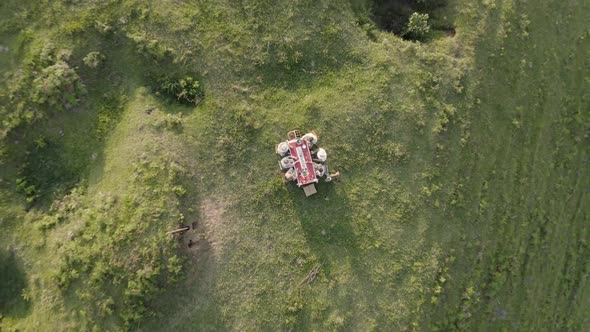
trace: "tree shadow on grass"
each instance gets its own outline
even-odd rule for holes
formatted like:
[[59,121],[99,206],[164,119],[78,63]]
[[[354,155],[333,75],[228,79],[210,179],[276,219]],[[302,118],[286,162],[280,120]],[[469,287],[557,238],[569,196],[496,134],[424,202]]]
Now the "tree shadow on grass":
[[23,299],[22,295],[23,289],[27,288],[26,274],[22,269],[13,251],[6,252],[2,250],[0,253],[0,315],[7,317],[22,317],[26,316],[30,308],[29,302]]

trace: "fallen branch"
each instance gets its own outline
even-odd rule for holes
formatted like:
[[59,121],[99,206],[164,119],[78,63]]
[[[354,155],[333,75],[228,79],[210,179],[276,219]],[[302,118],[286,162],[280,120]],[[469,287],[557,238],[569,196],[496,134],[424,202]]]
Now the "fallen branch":
[[306,277],[299,283],[300,288],[302,286],[308,285],[315,280],[318,274],[321,267],[321,264],[316,264],[312,270],[310,270]]
[[181,228],[175,230],[169,231],[165,234],[170,235],[171,235],[179,233],[182,233],[187,231],[191,228],[189,226],[185,226]]

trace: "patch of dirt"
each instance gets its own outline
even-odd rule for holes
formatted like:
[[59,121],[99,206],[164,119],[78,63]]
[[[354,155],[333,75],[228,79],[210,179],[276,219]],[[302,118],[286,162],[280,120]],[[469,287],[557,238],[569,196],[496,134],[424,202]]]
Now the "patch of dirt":
[[219,236],[225,220],[223,218],[225,210],[225,203],[221,201],[212,199],[205,199],[201,204],[200,212],[201,212],[201,226],[203,227],[208,240],[213,250],[219,252],[222,246]]
[[455,28],[447,28],[443,30],[446,34],[447,37],[451,38],[455,37],[456,33],[456,32]]
[[199,210],[199,220],[191,224],[191,229],[182,236],[183,245],[195,262],[207,260],[209,255],[216,256],[222,251],[222,245],[221,236],[224,220],[223,218],[226,204],[222,200],[207,198],[201,202]]
[[186,278],[178,286],[178,291],[172,301],[177,302],[177,306],[180,310],[175,311],[173,321],[189,319],[199,307],[210,307],[215,297],[215,290],[222,247],[224,231],[227,226],[224,217],[227,205],[226,201],[215,198],[208,198],[201,201],[191,219],[187,224],[190,225],[190,229],[177,238],[181,241],[184,250],[189,258],[186,267],[185,274]]

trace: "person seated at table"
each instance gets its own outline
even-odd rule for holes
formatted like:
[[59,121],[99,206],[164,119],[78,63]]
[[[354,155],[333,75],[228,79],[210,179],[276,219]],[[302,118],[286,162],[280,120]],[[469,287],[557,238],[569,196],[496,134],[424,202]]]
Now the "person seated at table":
[[285,176],[286,181],[294,181],[296,178],[296,172],[294,168],[290,168],[285,174],[284,176]]
[[282,142],[278,144],[276,150],[277,154],[278,154],[282,157],[283,157],[290,154],[289,147],[287,142]]
[[304,134],[303,139],[307,142],[308,148],[311,154],[317,153],[317,152],[319,148],[317,144],[317,142],[318,140],[316,135],[312,133],[309,133],[305,135]]
[[312,133],[306,133],[302,138],[308,142],[310,146],[316,145],[318,141],[318,139],[316,135]]
[[290,156],[288,156],[281,159],[280,164],[282,170],[286,170],[290,168],[294,167],[295,164],[297,160],[296,157]]
[[315,162],[324,163],[327,159],[327,155],[326,151],[322,148],[319,148],[316,153],[312,154],[312,160]]
[[322,165],[322,168],[323,166],[325,176],[326,176],[324,181],[327,182],[329,182],[340,177],[340,172],[336,172],[331,174],[328,172],[328,166],[326,165]]
[[321,177],[325,175],[325,170],[322,164],[314,163],[314,167],[315,173],[317,177]]
[[314,145],[309,147],[309,150],[312,156],[313,157],[319,150],[320,149],[318,145]]

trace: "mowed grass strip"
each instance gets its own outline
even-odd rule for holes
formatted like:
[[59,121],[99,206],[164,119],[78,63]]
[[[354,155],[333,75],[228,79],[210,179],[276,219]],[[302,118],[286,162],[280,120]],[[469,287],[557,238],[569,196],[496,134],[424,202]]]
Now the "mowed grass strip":
[[588,205],[583,202],[587,200],[589,179],[586,171],[589,159],[587,103],[589,42],[583,14],[589,11],[588,6],[570,5],[551,13],[525,3],[519,3],[497,23],[496,30],[512,29],[504,34],[504,42],[494,46],[484,36],[475,68],[480,68],[477,90],[478,106],[471,111],[472,140],[462,149],[458,137],[449,139],[451,166],[442,173],[448,186],[439,200],[446,203],[438,218],[446,222],[431,236],[436,239],[444,229],[460,234],[449,247],[459,249],[454,253],[460,258],[451,264],[443,286],[422,320],[428,328],[469,330],[474,329],[583,329],[589,325],[582,311],[588,300],[588,285],[586,280],[588,253],[586,244]]

